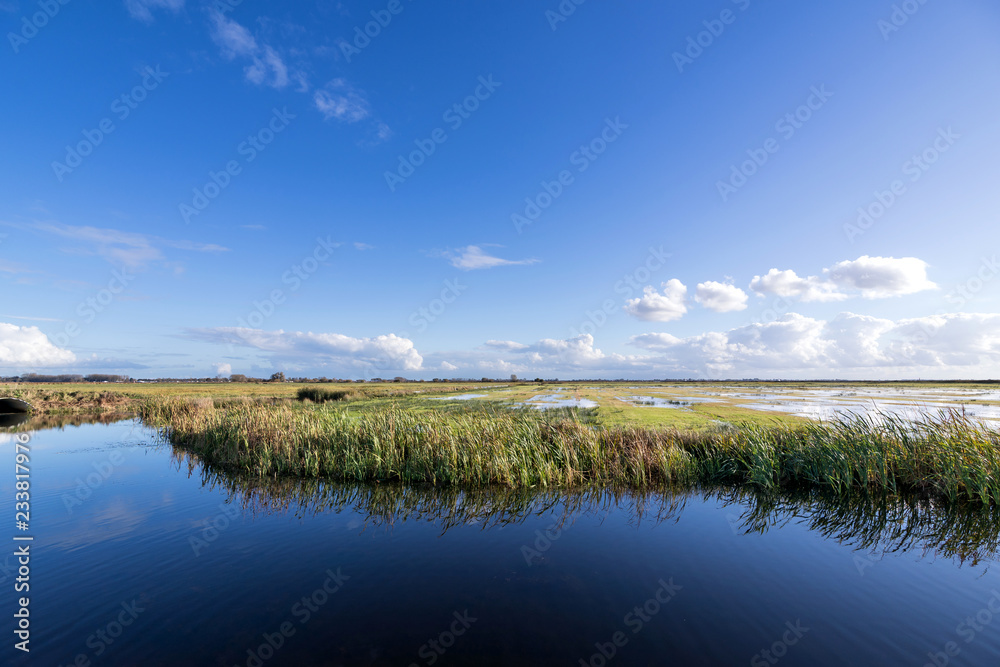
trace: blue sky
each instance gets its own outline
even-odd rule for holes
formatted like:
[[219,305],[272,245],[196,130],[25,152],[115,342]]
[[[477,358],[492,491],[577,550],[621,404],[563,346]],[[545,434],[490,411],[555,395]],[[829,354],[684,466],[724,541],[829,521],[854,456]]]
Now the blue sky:
[[674,6],[662,3],[350,2],[2,0],[0,176],[0,372],[123,372],[136,377],[288,374],[335,377],[696,377],[986,378],[1000,376],[1000,188],[996,188],[1000,147],[1000,8],[987,0],[805,3],[719,0]]

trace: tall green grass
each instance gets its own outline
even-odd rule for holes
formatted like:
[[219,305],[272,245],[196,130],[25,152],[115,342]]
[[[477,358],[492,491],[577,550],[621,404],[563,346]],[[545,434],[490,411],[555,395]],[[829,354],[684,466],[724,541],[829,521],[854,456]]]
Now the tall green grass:
[[251,475],[313,477],[350,481],[557,487],[595,484],[642,489],[666,484],[735,483],[766,489],[809,485],[844,493],[852,491],[915,492],[954,501],[967,500],[1000,505],[1000,435],[957,412],[943,412],[914,423],[886,414],[880,418],[848,417],[838,421],[799,426],[746,424],[700,432],[629,427],[595,428],[569,416],[554,418],[527,411],[508,411],[485,406],[450,412],[413,412],[393,406],[352,412],[341,408],[304,408],[248,402],[219,405],[206,398],[199,401],[147,402],[140,411],[147,423],[164,427],[171,442],[189,449],[213,465]]

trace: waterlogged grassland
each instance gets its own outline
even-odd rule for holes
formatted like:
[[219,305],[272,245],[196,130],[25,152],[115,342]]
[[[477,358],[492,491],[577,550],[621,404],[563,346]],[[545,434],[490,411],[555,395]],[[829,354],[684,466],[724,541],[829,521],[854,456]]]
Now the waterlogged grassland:
[[[315,404],[342,407],[354,412],[396,407],[421,414],[462,410],[474,405],[533,410],[545,404],[531,401],[538,396],[555,396],[562,399],[584,399],[596,403],[596,408],[581,411],[588,423],[610,428],[627,426],[705,430],[726,423],[765,425],[803,423],[811,417],[833,418],[837,410],[866,414],[875,399],[878,408],[910,414],[919,406],[933,414],[945,406],[968,406],[975,418],[991,419],[1000,416],[1000,385],[993,383],[905,383],[659,383],[424,383],[335,383],[313,384],[281,383],[172,383],[0,385],[1,394],[24,398],[45,414],[130,413],[145,401],[213,399],[218,403],[248,401],[284,404],[303,409]],[[671,407],[649,407],[624,399],[644,397],[675,402]],[[466,401],[428,400],[473,393],[484,397]]]
[[947,500],[1000,504],[1000,432],[984,428],[955,412],[910,423],[887,414],[879,421],[858,418],[826,423],[807,422],[801,425],[740,423],[699,430],[640,427],[607,427],[579,418],[588,411],[509,410],[486,402],[443,410],[414,410],[398,407],[338,407],[328,404],[298,407],[281,404],[177,400],[145,402],[140,410],[145,423],[162,427],[170,441],[220,469],[263,477],[314,477],[356,482],[394,482],[476,486],[596,486],[646,489],[675,484],[734,483],[768,489],[816,487],[839,493],[859,491],[910,492]]
[[[763,425],[776,423],[795,424],[811,419],[833,419],[843,412],[869,416],[881,412],[895,413],[912,418],[925,414],[935,414],[943,409],[966,407],[974,418],[1000,422],[1000,387],[995,384],[937,384],[905,385],[858,383],[725,383],[633,384],[610,383],[578,384],[558,385],[519,385],[501,390],[485,390],[486,396],[479,403],[498,402],[509,407],[542,405],[530,400],[540,395],[585,399],[597,403],[596,422],[606,426],[638,425],[647,427],[710,428],[720,422],[737,422]],[[634,403],[633,398],[645,398],[669,401],[671,405],[657,407]]]
[[[1000,429],[987,428],[963,413],[934,411],[915,423],[888,412],[818,422],[777,411],[752,409],[753,401],[784,401],[786,405],[871,391],[872,385],[769,385],[569,383],[454,384],[436,383],[338,384],[307,385],[288,383],[239,384],[181,383],[171,384],[0,386],[3,393],[26,399],[47,415],[134,413],[189,453],[222,469],[260,477],[324,478],[358,482],[394,482],[476,486],[585,486],[658,488],[662,485],[724,483],[767,488],[817,487],[837,493],[852,491],[910,492],[947,500],[1000,504]],[[952,398],[994,400],[995,385],[963,387],[929,385],[920,392],[934,391]],[[538,410],[537,396],[553,396],[562,399],[588,399],[595,408]],[[907,392],[895,386],[877,387],[879,401],[907,401]],[[645,396],[672,402],[669,407],[650,407],[620,399]],[[471,400],[456,400],[454,396],[482,394]]]

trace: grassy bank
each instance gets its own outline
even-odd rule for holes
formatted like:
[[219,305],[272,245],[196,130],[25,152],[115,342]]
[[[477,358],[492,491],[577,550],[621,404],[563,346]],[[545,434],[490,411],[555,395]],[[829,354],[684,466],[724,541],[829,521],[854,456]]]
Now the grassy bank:
[[837,492],[864,490],[919,493],[946,499],[1000,504],[1000,435],[953,411],[914,424],[891,418],[878,422],[858,418],[829,423],[777,424],[748,423],[697,431],[618,426],[596,428],[562,412],[558,415],[481,406],[447,411],[413,411],[387,405],[359,411],[326,405],[309,407],[205,400],[146,401],[139,412],[148,424],[165,427],[171,441],[193,452],[208,463],[232,471],[264,477],[286,476],[372,482],[564,487],[590,484],[641,489],[676,483],[689,484],[727,482],[765,488],[813,486]]
[[296,401],[313,396],[318,398],[318,402],[330,400],[330,396],[340,395],[336,400],[357,401],[374,399],[397,398],[465,389],[467,385],[456,385],[451,383],[351,384],[251,383],[164,383],[38,383],[0,384],[0,396],[12,397],[27,401],[41,414],[121,413],[137,410],[144,402],[180,399],[192,400],[205,398],[220,401],[258,400],[275,403]]

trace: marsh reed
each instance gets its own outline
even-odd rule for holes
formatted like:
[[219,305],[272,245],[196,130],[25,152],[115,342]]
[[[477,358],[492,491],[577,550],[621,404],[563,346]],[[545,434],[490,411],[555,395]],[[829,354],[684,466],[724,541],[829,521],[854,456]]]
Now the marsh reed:
[[787,487],[817,487],[844,493],[862,490],[918,493],[946,500],[1000,504],[1000,434],[955,411],[946,411],[912,422],[887,414],[877,417],[847,416],[838,421],[793,425],[738,424],[705,431],[627,427],[605,428],[584,423],[565,411],[557,416],[481,406],[460,411],[414,411],[395,406],[353,411],[329,406],[310,408],[250,401],[216,403],[209,399],[145,402],[139,413],[148,424],[160,427],[173,444],[186,448],[210,464],[236,472],[264,477],[288,476],[362,482],[428,483],[437,485],[573,487],[587,484],[642,489],[670,484],[737,483],[764,489]]

